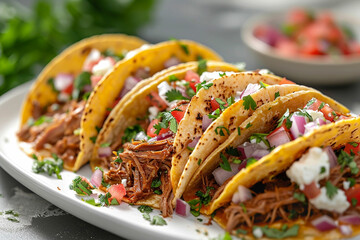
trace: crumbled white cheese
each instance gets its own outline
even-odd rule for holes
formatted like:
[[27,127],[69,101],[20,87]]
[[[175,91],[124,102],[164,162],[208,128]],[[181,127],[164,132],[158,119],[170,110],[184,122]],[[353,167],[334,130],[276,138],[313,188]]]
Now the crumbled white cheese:
[[257,238],[262,238],[263,234],[263,233],[260,227],[258,227],[253,230],[253,235]]
[[150,121],[154,120],[157,116],[159,112],[159,109],[157,107],[153,106],[152,106],[148,108],[149,112],[149,119]]
[[111,71],[114,65],[114,64],[113,60],[109,58],[105,58],[105,59],[100,60],[98,64],[97,64],[93,67],[92,71],[95,76],[103,76],[109,71]]
[[122,179],[121,182],[121,183],[125,188],[127,185],[127,179]]
[[[330,167],[329,158],[326,152],[318,147],[314,147],[309,149],[308,153],[304,154],[297,162],[293,163],[291,167],[286,171],[287,176],[294,182],[298,184],[301,190],[303,190],[305,185],[307,185],[313,182],[318,183],[319,180],[329,177],[329,171]],[[323,168],[326,170],[321,173]]]
[[314,198],[309,200],[311,204],[312,204],[318,209],[322,209],[330,211],[334,211],[340,213],[340,214],[344,212],[350,205],[348,201],[347,200],[345,193],[340,189],[338,189],[336,194],[331,199],[327,196],[326,191],[326,187],[323,187],[319,190],[321,190],[320,194],[316,197]]
[[158,93],[161,98],[166,102],[168,106],[171,105],[166,99],[166,93],[171,90],[174,89],[168,84],[169,83],[165,81],[161,83],[157,86],[158,89]]
[[144,50],[145,50],[151,47],[153,45],[149,44],[145,44],[141,46],[141,47],[134,50],[130,51],[126,54],[125,59],[127,59],[131,58],[141,51]]
[[213,72],[203,72],[201,76],[200,77],[200,82],[206,81],[207,82],[211,81],[215,79],[221,78],[220,74],[223,75],[225,73],[225,76],[229,76],[237,73],[233,72],[226,72],[215,71]]
[[255,139],[251,139],[250,142],[250,143],[257,144],[259,145],[257,146],[259,146],[263,149],[268,149],[268,146],[262,141],[261,140],[258,144],[257,141],[257,139],[253,138]]
[[273,73],[268,69],[262,69],[258,71],[260,74],[275,74]]
[[87,57],[83,65],[83,66],[87,66],[89,63],[94,62],[99,60],[101,56],[101,52],[100,51],[96,49],[92,49],[88,56]]
[[350,183],[351,185],[350,181],[345,181],[344,180],[343,185],[344,190],[348,190],[350,187]]
[[[325,121],[327,120],[324,117],[323,113],[319,111],[310,110],[306,110],[307,113],[312,117],[313,121],[317,121],[315,120],[319,118]],[[305,119],[307,123],[311,121],[306,117]]]

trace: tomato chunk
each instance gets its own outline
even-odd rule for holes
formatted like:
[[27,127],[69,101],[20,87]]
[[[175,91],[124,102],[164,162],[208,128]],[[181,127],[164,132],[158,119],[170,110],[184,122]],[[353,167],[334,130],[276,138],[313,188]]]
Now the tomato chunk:
[[155,119],[151,121],[147,129],[147,135],[151,137],[155,137],[155,136],[163,134],[169,131],[171,130],[169,128],[163,129],[160,130],[159,134],[155,134],[156,128],[155,130],[154,125],[158,124],[159,123],[159,119]]
[[356,199],[357,201],[357,202],[356,206],[360,206],[360,184],[354,184],[356,185],[350,188],[351,189],[346,190],[345,194],[349,203],[352,203],[353,200],[351,199]]
[[317,187],[315,182],[313,182],[307,185],[304,185],[304,189],[303,191],[306,196],[308,199],[312,199],[316,197],[321,193],[320,188]]
[[318,111],[322,112],[326,120],[328,120],[332,122],[334,121],[335,117],[338,117],[338,114],[329,106],[321,101],[316,99],[314,103],[313,103],[309,106],[305,106],[305,108],[311,110]]
[[115,185],[111,185],[109,189],[107,191],[111,194],[111,198],[109,198],[109,205],[113,199],[116,199],[119,204],[120,204],[123,198],[126,194],[126,190],[123,184],[117,184]]
[[165,110],[168,107],[166,102],[159,96],[158,92],[154,91],[155,92],[151,92],[148,96],[147,94],[146,99],[151,105],[156,107],[161,111]]
[[195,72],[191,70],[188,70],[186,73],[185,77],[185,81],[189,82],[190,87],[194,90],[195,93],[196,91],[196,84],[200,83],[200,76]]
[[345,146],[345,147],[344,151],[350,155],[354,155],[352,154],[359,155],[360,153],[360,144],[356,142],[350,142],[352,143],[347,143]]
[[286,79],[287,78],[283,78],[279,83],[279,85],[286,84],[295,84],[295,83],[291,81]]
[[182,105],[181,105],[177,107],[180,111],[175,110],[170,113],[173,115],[177,122],[178,123],[182,120],[186,112],[188,104],[184,104]]
[[72,93],[73,89],[73,83],[71,84],[67,87],[61,91],[63,93],[71,95],[70,94]]
[[220,106],[218,102],[213,98],[211,100],[211,105],[212,111],[213,111],[217,110]]

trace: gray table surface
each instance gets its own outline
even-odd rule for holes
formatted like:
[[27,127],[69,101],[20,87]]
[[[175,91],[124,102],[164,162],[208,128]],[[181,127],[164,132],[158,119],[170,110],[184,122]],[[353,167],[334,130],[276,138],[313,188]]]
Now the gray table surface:
[[[206,0],[193,1],[189,0],[165,0],[159,2],[155,12],[155,20],[142,30],[140,36],[150,42],[157,42],[169,39],[170,37],[190,39],[200,42],[214,49],[229,62],[247,62],[247,69],[255,69],[263,67],[254,60],[247,50],[240,38],[240,31],[243,21],[252,15],[268,11],[279,10],[280,7],[291,7],[288,1],[281,0],[275,1],[252,1],[250,5],[248,1],[224,1]],[[8,174],[0,166],[0,204],[22,204],[34,211],[28,211],[28,222],[15,229],[7,229],[5,222],[0,220],[0,239],[109,239],[121,239],[121,238],[85,222],[61,210],[47,202],[23,186]],[[359,83],[333,88],[318,88],[323,92],[341,102],[350,108],[356,113],[360,113],[360,80]],[[355,14],[360,11],[360,1],[318,1],[315,7],[328,7],[351,14]],[[20,194],[24,199],[31,199],[32,203],[17,203]],[[313,1],[302,1],[303,4],[310,4],[314,5]]]

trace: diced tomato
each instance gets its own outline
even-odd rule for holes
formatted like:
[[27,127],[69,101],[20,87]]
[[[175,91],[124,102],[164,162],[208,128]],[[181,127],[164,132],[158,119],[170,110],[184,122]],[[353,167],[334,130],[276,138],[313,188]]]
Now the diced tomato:
[[83,70],[88,72],[92,72],[93,67],[97,64],[103,59],[105,59],[101,56],[100,58],[94,61],[91,61],[87,63],[87,64],[83,66]]
[[313,39],[306,39],[308,40],[304,41],[303,45],[300,50],[300,53],[306,56],[320,55],[324,55],[325,54],[327,49],[324,51],[323,46],[319,40]]
[[296,43],[290,40],[286,39],[282,40],[277,43],[276,44],[276,50],[280,55],[284,56],[293,57],[297,56],[299,51],[298,46]]
[[357,202],[356,206],[360,206],[360,184],[355,184],[355,186],[354,186],[349,189],[345,191],[345,194],[349,203],[352,203],[352,199],[356,199],[357,201]]
[[322,112],[326,120],[332,121],[333,122],[335,117],[339,116],[338,115],[331,107],[324,103],[321,109],[319,109],[321,105],[323,102],[319,100],[316,100],[314,103],[307,107],[305,108],[311,110],[318,111]]
[[182,120],[186,112],[188,104],[184,104],[177,107],[177,108],[181,110],[182,111],[176,111],[176,110],[171,112],[171,113],[176,120],[178,124],[181,120]]
[[354,143],[347,143],[345,146],[345,147],[344,151],[348,153],[350,155],[354,155],[352,154],[359,155],[360,155],[360,144],[356,142],[352,142]]
[[213,111],[217,110],[220,106],[218,102],[213,98],[211,100],[211,105],[212,111]]
[[70,95],[72,93],[73,89],[73,84],[71,84],[60,92]]
[[310,101],[316,100],[309,106],[305,106],[305,108],[311,110],[318,111],[320,106],[322,102],[321,101],[314,98]]
[[97,84],[102,78],[102,76],[96,76],[92,75],[91,78],[91,84],[92,88],[96,88],[95,87]]
[[286,79],[287,78],[283,78],[279,83],[279,85],[286,84],[295,84],[295,83],[291,81]]
[[195,93],[196,91],[196,84],[200,83],[200,76],[195,72],[191,70],[188,70],[186,73],[185,77],[185,81],[189,82],[190,86],[194,91]]
[[308,11],[304,10],[306,9],[296,8],[298,9],[294,9],[290,12],[289,13],[287,17],[287,22],[288,22],[295,25],[303,25],[307,23],[312,20],[312,18]]
[[289,131],[289,128],[288,130],[284,124],[277,128],[273,131],[267,136],[266,137],[272,147],[276,147],[284,144],[289,142],[293,139]]
[[161,111],[165,110],[167,107],[167,103],[159,96],[158,92],[154,91],[155,92],[152,92],[148,95],[146,96],[146,100],[150,102],[151,105],[156,107]]
[[[157,134],[155,134],[156,128],[155,130],[154,125],[158,124],[159,123],[159,119],[155,119],[151,121],[147,129],[147,135],[151,137],[153,137],[157,136]],[[171,130],[168,128],[166,129],[161,129],[158,135],[159,135],[163,134]]]
[[306,196],[308,199],[312,199],[316,197],[321,193],[320,188],[317,187],[315,182],[310,183],[312,184],[304,185],[304,189],[303,191]]
[[109,189],[107,191],[111,194],[111,198],[109,198],[109,202],[110,204],[113,199],[116,199],[119,204],[120,204],[123,198],[126,194],[126,190],[123,184],[119,184],[115,185],[111,185]]

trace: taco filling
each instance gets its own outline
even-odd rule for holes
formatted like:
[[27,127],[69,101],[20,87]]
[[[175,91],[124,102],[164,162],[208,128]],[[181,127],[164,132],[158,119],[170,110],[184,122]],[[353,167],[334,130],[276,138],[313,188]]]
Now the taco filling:
[[[301,109],[292,113],[286,112],[278,121],[276,128],[269,133],[253,133],[248,140],[242,144],[235,147],[229,146],[224,152],[220,153],[221,162],[219,167],[214,170],[210,176],[203,176],[203,192],[208,191],[210,199],[216,199],[223,191],[229,181],[240,171],[246,168],[271,152],[275,148],[294,140],[299,137],[323,125],[350,117],[334,111],[329,105],[314,98],[313,98]],[[197,198],[196,189],[192,189],[194,190],[184,194],[184,199],[190,201],[190,205],[193,210],[200,211],[198,204],[193,204],[192,199]],[[240,136],[242,129],[238,128],[238,133]],[[251,127],[251,122],[245,127],[247,128]]]
[[[317,147],[310,148],[299,160],[295,162],[284,172],[274,177],[259,182],[249,189],[240,185],[237,192],[233,195],[231,203],[226,207],[224,212],[227,219],[226,229],[230,232],[236,233],[253,232],[254,236],[259,237],[263,235],[271,237],[269,229],[265,224],[271,224],[276,222],[292,224],[296,221],[301,220],[322,232],[337,229],[345,236],[352,234],[352,226],[360,224],[360,181],[359,174],[360,160],[359,155],[360,151],[359,143],[349,142],[341,149],[334,150],[330,147],[321,148]],[[293,234],[288,236],[297,236],[299,226],[295,224]]]
[[[60,73],[54,78],[49,79],[48,82],[57,96],[56,102],[42,108],[38,102],[34,101],[33,106],[32,116],[17,134],[20,141],[31,143],[35,151],[47,150],[58,155],[68,166],[73,166],[80,151],[80,124],[86,102],[92,91],[101,79],[105,75],[113,69],[117,61],[123,59],[126,53],[117,56],[113,51],[109,50],[102,52],[93,48],[84,63],[80,74],[76,76],[68,73]],[[114,103],[113,107],[117,104],[126,93],[140,81],[150,77],[150,68],[140,68],[126,79],[123,89]],[[171,58],[164,63],[164,67],[169,67],[180,62],[175,58]],[[112,108],[109,108],[107,114],[109,114]],[[95,138],[91,140],[95,142]]]

